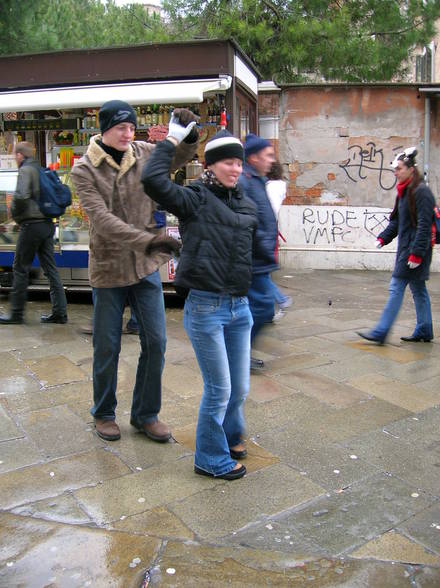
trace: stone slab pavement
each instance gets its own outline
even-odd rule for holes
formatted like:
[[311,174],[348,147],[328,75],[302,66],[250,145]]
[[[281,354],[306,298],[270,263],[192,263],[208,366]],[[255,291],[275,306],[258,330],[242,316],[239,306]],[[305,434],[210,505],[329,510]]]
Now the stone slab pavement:
[[[167,299],[167,352],[164,379],[162,418],[172,426],[173,441],[163,445],[152,442],[129,426],[129,412],[139,349],[137,336],[123,335],[118,378],[118,419],[123,435],[119,442],[107,443],[95,436],[91,414],[92,339],[80,330],[91,318],[90,300],[70,298],[68,325],[40,325],[39,316],[51,307],[44,295],[29,301],[26,325],[0,327],[0,586],[9,588],[104,587],[127,588],[144,586],[215,587],[303,586],[318,587],[440,587],[440,338],[430,343],[402,343],[400,336],[412,334],[415,312],[409,292],[387,346],[378,346],[362,341],[354,331],[372,327],[385,304],[390,276],[388,272],[293,270],[281,269],[274,278],[295,303],[278,323],[266,326],[254,353],[266,362],[264,373],[251,376],[251,391],[246,405],[248,458],[248,474],[239,481],[229,482],[196,476],[193,471],[194,436],[202,383],[195,357],[182,327],[182,304]],[[436,334],[440,331],[440,274],[434,274],[429,283]],[[7,300],[1,299],[0,311],[7,311]]]

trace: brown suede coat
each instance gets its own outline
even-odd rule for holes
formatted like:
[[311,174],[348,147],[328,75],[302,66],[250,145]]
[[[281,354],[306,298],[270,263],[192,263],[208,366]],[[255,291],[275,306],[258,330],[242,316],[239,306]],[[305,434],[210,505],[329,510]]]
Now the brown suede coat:
[[[91,286],[100,288],[119,287],[135,284],[158,269],[171,256],[158,252],[147,255],[145,251],[148,244],[157,235],[163,233],[165,229],[157,229],[153,215],[156,205],[144,192],[140,179],[142,170],[155,145],[136,140],[125,154],[119,166],[96,142],[101,136],[94,136],[86,153],[74,166],[71,173],[72,180],[82,206],[89,218],[90,228],[89,278]],[[173,165],[175,170],[193,157],[198,143],[190,144],[182,142],[177,149]]]

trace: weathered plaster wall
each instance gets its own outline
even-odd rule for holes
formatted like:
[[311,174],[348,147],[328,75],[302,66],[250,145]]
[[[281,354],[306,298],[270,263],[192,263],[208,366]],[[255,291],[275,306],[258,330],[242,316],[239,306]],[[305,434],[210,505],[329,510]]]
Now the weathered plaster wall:
[[[386,223],[386,213],[393,205],[395,197],[395,178],[390,165],[396,154],[411,145],[417,146],[419,167],[423,173],[425,98],[415,86],[333,86],[285,87],[280,94],[264,94],[260,96],[259,113],[262,118],[272,116],[278,105],[279,127],[274,142],[288,182],[288,194],[281,213],[282,234],[286,239],[280,260],[290,266],[312,267],[390,269],[394,260],[393,247],[379,251],[375,249],[375,237]],[[430,185],[437,196],[440,185],[440,115],[436,98],[431,98]],[[435,258],[434,269],[440,266]]]

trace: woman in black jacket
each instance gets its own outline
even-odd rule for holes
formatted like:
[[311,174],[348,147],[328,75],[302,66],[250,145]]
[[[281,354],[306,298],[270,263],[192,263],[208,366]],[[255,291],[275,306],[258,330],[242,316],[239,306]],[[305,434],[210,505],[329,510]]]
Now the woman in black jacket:
[[397,180],[397,198],[387,227],[378,237],[378,248],[391,242],[395,237],[399,237],[395,266],[389,288],[389,299],[379,321],[371,332],[358,334],[365,339],[383,344],[399,312],[408,283],[415,303],[417,323],[412,335],[400,338],[404,341],[417,342],[430,342],[433,338],[433,331],[430,300],[425,281],[429,279],[429,272],[432,256],[434,212],[435,201],[431,191],[423,182],[416,166],[416,149],[412,147],[397,155],[393,163]]
[[178,186],[169,180],[170,165],[177,145],[191,130],[191,125],[182,128],[174,115],[170,121],[168,138],[158,145],[143,171],[142,180],[146,193],[163,207],[178,217],[182,248],[175,281],[176,287],[188,291],[184,312],[184,326],[194,348],[204,381],[196,434],[195,473],[230,480],[242,477],[247,469],[235,460],[246,457],[246,450],[243,444],[244,424],[243,405],[249,389],[250,371],[250,338],[252,319],[246,294],[252,278],[252,242],[257,223],[257,214],[254,204],[242,194],[236,184],[242,171],[243,149],[241,142],[226,131],[221,131],[208,142],[205,148],[206,169],[200,180],[187,187]]

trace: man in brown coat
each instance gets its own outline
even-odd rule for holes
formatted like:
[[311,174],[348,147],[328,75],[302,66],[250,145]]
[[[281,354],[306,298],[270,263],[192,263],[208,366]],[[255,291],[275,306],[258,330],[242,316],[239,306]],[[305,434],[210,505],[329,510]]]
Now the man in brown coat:
[[[128,301],[135,312],[139,324],[141,348],[133,395],[130,423],[154,441],[167,442],[171,436],[169,428],[157,418],[161,407],[161,381],[166,343],[164,302],[159,269],[179,247],[178,241],[164,235],[164,229],[157,228],[154,218],[155,203],[145,194],[140,179],[142,170],[155,145],[133,140],[136,127],[136,113],[127,102],[113,100],[105,103],[99,111],[100,135],[93,137],[86,153],[72,169],[72,179],[83,208],[89,217],[90,231],[89,276],[94,295],[93,336],[93,377],[94,405],[90,412],[94,416],[96,432],[101,438],[111,441],[120,439],[120,431],[115,419],[117,375],[124,307]],[[175,169],[190,160],[196,151],[198,134],[195,128],[177,153],[174,163]],[[195,118],[191,111],[180,109],[181,124],[187,124]]]

